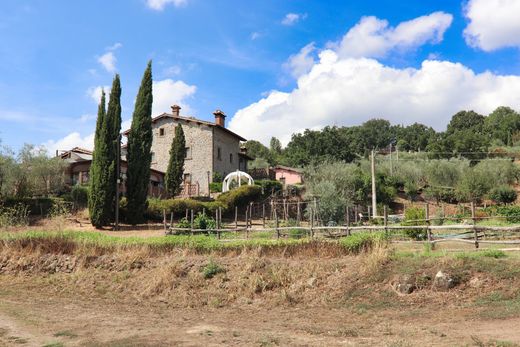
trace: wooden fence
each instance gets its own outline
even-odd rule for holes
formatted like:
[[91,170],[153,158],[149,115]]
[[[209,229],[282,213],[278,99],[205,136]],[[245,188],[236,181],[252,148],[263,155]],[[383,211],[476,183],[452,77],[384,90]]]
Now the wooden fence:
[[[355,233],[372,232],[383,232],[390,236],[398,236],[395,231],[412,230],[425,230],[426,239],[414,242],[434,244],[444,242],[457,242],[474,244],[476,249],[481,244],[520,244],[520,239],[503,239],[508,234],[520,233],[520,226],[493,226],[477,225],[477,220],[492,219],[503,219],[508,218],[503,216],[485,217],[476,217],[475,206],[471,203],[471,217],[468,224],[432,225],[434,221],[460,220],[460,217],[429,218],[429,204],[425,204],[426,219],[409,220],[407,223],[416,224],[420,223],[423,225],[389,225],[386,207],[381,218],[382,225],[351,225],[350,218],[351,214],[347,207],[345,225],[329,226],[316,225],[313,209],[309,210],[308,221],[296,220],[296,226],[285,226],[281,225],[277,212],[274,212],[274,222],[272,226],[266,226],[266,215],[264,210],[261,227],[254,227],[251,212],[251,204],[246,210],[243,221],[238,220],[238,207],[234,212],[234,222],[225,225],[222,221],[222,208],[216,209],[214,218],[216,222],[216,227],[212,229],[194,229],[194,210],[186,211],[186,217],[190,222],[191,228],[178,228],[173,225],[173,213],[170,218],[170,223],[167,223],[166,212],[163,211],[164,232],[168,235],[180,233],[193,235],[200,233],[215,234],[218,239],[222,239],[222,234],[232,232],[246,239],[253,237],[255,233],[265,232],[272,233],[276,239],[298,236],[312,238],[337,238],[350,236]],[[446,235],[438,234],[439,231],[456,231],[459,233],[452,235]],[[399,239],[392,242],[402,242]]]

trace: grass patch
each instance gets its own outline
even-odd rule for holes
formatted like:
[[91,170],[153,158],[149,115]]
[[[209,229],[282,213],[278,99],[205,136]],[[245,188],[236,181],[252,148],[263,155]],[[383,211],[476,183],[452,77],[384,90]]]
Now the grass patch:
[[60,331],[55,333],[53,336],[56,337],[61,337],[76,338],[78,335],[71,331],[65,330],[64,331]]
[[340,244],[350,253],[356,254],[364,251],[368,251],[372,249],[375,245],[385,243],[387,242],[387,236],[383,233],[356,233],[352,235],[339,240]]
[[507,254],[504,252],[500,250],[494,249],[484,249],[486,250],[469,252],[457,253],[455,254],[455,258],[460,259],[472,259],[485,257],[489,258],[493,258],[497,259],[502,258],[506,258]]
[[220,273],[225,273],[226,269],[218,264],[212,260],[210,260],[207,265],[206,265],[200,269],[205,279],[210,279]]
[[497,291],[475,300],[475,305],[482,308],[479,314],[482,318],[489,319],[505,319],[520,316],[520,292],[512,293],[508,293]]

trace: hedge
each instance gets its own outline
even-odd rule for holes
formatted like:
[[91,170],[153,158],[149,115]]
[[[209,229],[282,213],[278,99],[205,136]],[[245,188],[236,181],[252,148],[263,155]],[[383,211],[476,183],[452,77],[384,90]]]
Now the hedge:
[[28,207],[29,213],[31,215],[39,215],[46,216],[53,207],[58,204],[62,205],[66,200],[62,198],[52,197],[42,197],[40,198],[7,198],[1,201],[0,202],[3,206],[10,208],[21,205],[24,205]]

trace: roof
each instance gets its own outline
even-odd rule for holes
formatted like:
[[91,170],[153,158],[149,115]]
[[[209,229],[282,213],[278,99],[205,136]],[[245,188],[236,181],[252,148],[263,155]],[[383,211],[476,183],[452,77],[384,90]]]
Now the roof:
[[70,162],[75,162],[79,161],[92,160],[92,156],[93,152],[89,150],[82,148],[78,147],[74,147],[74,148],[59,155],[60,157],[61,158],[66,160]]
[[[172,114],[164,113],[151,119],[153,124],[154,123],[162,119],[167,118],[171,118],[177,120],[181,120],[187,122],[193,122],[197,124],[211,126],[209,127],[214,127],[220,129],[228,134],[237,138],[241,141],[247,141],[246,139],[239,135],[226,128],[209,121],[202,120],[192,117],[179,116],[175,116]],[[123,135],[128,136],[130,129],[122,132]]]
[[252,157],[247,154],[248,153],[239,152],[238,155],[246,159],[252,161],[256,159]]
[[295,168],[279,165],[278,165],[273,168],[274,170],[279,169],[283,170],[290,171],[298,173],[303,173],[303,170],[301,169]]
[[[150,167],[150,171],[156,173],[157,173],[164,176],[165,174],[165,172],[151,168]],[[123,164],[127,165],[127,161],[122,159],[120,160],[121,164]],[[92,161],[92,159],[88,160],[86,160],[83,162],[81,163],[87,163]],[[71,164],[75,164],[77,162],[75,162]]]

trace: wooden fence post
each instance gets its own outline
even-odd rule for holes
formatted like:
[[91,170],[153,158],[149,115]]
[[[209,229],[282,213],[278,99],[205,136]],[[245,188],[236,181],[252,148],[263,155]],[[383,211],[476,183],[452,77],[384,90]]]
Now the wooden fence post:
[[194,225],[194,211],[195,210],[191,209],[191,235],[193,235]]
[[277,214],[275,210],[275,227],[277,238],[278,239],[280,238],[279,225],[278,215]]
[[478,236],[476,225],[476,220],[475,205],[473,201],[471,203],[471,209],[472,223],[473,227],[474,235],[475,248],[479,249]]
[[238,208],[239,207],[235,206],[235,233],[238,233]]
[[220,229],[222,228],[222,220],[221,207],[218,207],[217,212],[218,210],[218,221],[217,234],[217,238],[220,239],[221,237],[221,233]]
[[248,220],[249,206],[246,207],[245,218],[246,235],[246,239],[248,238],[249,232]]
[[265,203],[263,203],[262,206],[262,228],[266,229],[265,228]]
[[174,226],[173,225],[174,214],[175,213],[171,212],[170,219],[170,228]]
[[312,239],[314,237],[314,233],[313,229],[314,225],[314,210],[315,209],[311,208],[310,213],[310,235]]
[[350,236],[350,211],[349,206],[346,206],[346,232],[347,236]]
[[190,210],[186,209],[185,217],[187,221],[189,217],[189,211]]
[[384,206],[383,216],[384,220],[384,228],[386,234],[388,231],[388,214],[387,207],[385,204]]
[[358,205],[355,205],[354,208],[354,220],[357,225],[358,222]]
[[166,220],[166,212],[164,208],[163,210],[163,225],[165,233],[166,233],[167,229]]
[[301,220],[301,204],[299,199],[297,202],[297,226],[300,226]]
[[432,238],[430,226],[429,206],[429,205],[430,204],[426,203],[425,208],[425,216],[426,222],[427,238],[429,243],[432,244]]

